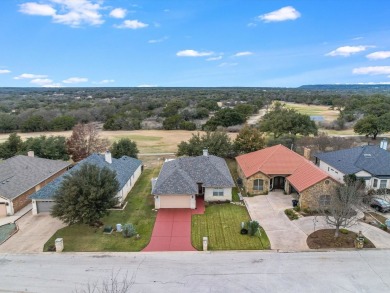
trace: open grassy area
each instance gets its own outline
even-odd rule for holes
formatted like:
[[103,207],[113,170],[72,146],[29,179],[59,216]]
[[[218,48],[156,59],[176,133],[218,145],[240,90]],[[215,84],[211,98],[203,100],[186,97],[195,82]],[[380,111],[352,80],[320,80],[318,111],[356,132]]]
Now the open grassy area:
[[115,227],[117,223],[125,224],[132,223],[135,227],[140,236],[138,240],[134,237],[130,238],[124,238],[121,233],[114,232],[110,235],[103,234],[103,228],[96,228],[83,224],[72,225],[58,230],[47,242],[44,247],[44,251],[47,251],[49,245],[53,245],[56,238],[64,238],[64,251],[140,251],[149,243],[156,216],[156,212],[151,210],[155,207],[153,197],[150,193],[151,188],[150,179],[157,176],[160,168],[157,167],[152,169],[145,169],[143,173],[127,197],[128,204],[123,211],[111,211],[110,215],[102,219],[104,225],[111,225]]
[[202,251],[202,238],[206,236],[209,238],[209,250],[261,250],[270,248],[270,244],[266,233],[262,230],[261,236],[257,235],[252,237],[247,235],[240,235],[241,223],[251,220],[245,207],[227,203],[224,204],[213,204],[206,207],[205,215],[192,215],[192,243],[195,248]]
[[311,116],[323,116],[323,118],[327,121],[331,121],[336,120],[339,114],[340,113],[336,110],[330,110],[328,106],[316,105],[309,105],[303,104],[289,103],[287,102],[285,103],[288,108],[290,108],[294,109],[300,113],[305,114]]

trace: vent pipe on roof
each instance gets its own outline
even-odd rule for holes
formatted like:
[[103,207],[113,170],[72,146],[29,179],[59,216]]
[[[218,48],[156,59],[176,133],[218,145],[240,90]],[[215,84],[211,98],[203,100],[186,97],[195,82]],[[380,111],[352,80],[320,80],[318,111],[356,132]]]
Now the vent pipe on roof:
[[105,161],[110,164],[112,163],[112,157],[110,151],[107,150],[105,153]]
[[34,157],[35,156],[34,151],[28,151],[27,154],[28,157]]
[[381,142],[380,143],[380,148],[385,149],[383,150],[387,150],[388,144],[388,142],[386,138],[383,138]]
[[207,158],[208,154],[208,149],[206,148],[204,149],[203,150],[203,156],[206,156]]

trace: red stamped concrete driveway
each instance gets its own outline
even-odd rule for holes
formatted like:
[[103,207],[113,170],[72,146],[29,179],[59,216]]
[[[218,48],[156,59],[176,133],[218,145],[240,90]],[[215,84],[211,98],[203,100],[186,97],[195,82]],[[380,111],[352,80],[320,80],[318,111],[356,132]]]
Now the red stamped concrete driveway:
[[191,218],[193,214],[204,214],[204,203],[203,199],[197,198],[197,210],[185,209],[160,209],[158,212],[155,224],[153,230],[151,240],[147,247],[142,251],[197,251],[191,244]]

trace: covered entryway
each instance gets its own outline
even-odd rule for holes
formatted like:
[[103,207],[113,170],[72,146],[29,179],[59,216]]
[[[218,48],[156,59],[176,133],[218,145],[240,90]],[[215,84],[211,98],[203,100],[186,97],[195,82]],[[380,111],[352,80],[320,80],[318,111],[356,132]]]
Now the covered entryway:
[[160,196],[160,208],[191,208],[191,195],[162,195],[164,196]]
[[53,207],[55,202],[53,201],[36,201],[37,209],[37,213],[50,212],[52,212],[51,211]]
[[0,203],[0,217],[6,217],[7,215],[6,203]]
[[285,177],[279,176],[277,176],[273,178],[273,189],[284,189],[285,185]]

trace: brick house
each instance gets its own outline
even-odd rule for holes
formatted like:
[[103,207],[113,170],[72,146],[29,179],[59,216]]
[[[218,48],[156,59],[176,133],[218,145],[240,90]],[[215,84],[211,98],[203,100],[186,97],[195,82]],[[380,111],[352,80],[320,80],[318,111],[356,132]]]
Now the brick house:
[[19,155],[8,159],[0,163],[0,217],[12,215],[26,206],[32,201],[28,197],[37,191],[66,171],[71,166],[69,162],[39,158],[34,156],[33,152],[29,152],[29,156]]
[[331,176],[319,168],[306,158],[281,145],[271,147],[236,157],[238,175],[242,182],[243,186],[248,194],[255,195],[266,194],[270,191],[275,190],[282,190],[287,194],[296,193],[298,197],[301,208],[317,209],[319,200],[327,202],[332,189],[338,184]]

